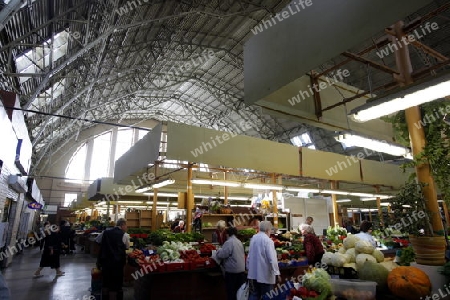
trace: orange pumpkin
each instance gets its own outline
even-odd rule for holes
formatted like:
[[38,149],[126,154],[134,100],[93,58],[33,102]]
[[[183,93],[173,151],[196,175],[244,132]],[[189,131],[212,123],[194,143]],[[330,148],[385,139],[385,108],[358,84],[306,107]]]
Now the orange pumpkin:
[[405,266],[402,266],[395,268],[389,273],[388,278],[388,286],[390,291],[396,296],[409,300],[419,300],[431,293],[431,283],[429,278],[427,274],[421,270],[415,267]]

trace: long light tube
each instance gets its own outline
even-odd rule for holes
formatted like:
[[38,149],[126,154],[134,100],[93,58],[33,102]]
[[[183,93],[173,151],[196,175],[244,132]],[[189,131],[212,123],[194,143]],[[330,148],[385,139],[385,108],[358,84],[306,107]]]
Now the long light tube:
[[284,188],[284,187],[279,185],[261,184],[246,183],[242,185],[244,188],[262,190],[283,190]]
[[388,96],[371,101],[351,111],[350,113],[353,119],[359,122],[363,122],[374,119],[397,112],[402,110],[438,99],[450,95],[450,75],[448,74],[438,78],[412,86]]
[[[159,192],[157,194],[158,197],[173,197],[177,198],[178,196],[178,194],[173,193],[169,193]],[[144,193],[144,195],[147,195],[152,196],[155,194],[152,192],[150,193]]]
[[[250,200],[251,196],[246,197],[244,196],[228,196],[227,199],[230,200],[234,200],[245,201]],[[196,195],[193,197],[198,198],[202,198],[202,199],[206,198],[210,198],[214,199],[218,198],[223,200],[226,197],[222,196],[218,197],[215,195]]]
[[350,202],[353,200],[349,199],[340,199],[335,201],[337,202],[335,203],[339,203]]
[[152,186],[142,186],[144,187],[140,187],[134,191],[137,193],[144,193],[151,190],[152,188]]
[[175,180],[171,179],[167,179],[160,182],[155,183],[140,187],[134,191],[137,193],[144,193],[149,191],[153,189],[154,188],[160,188],[175,183]]
[[304,188],[287,187],[286,188],[287,191],[300,192],[317,193],[321,192],[320,191],[320,189]]
[[344,134],[334,138],[337,139],[336,140],[349,146],[356,146],[368,149],[374,150],[374,151],[386,153],[395,156],[402,156],[406,157],[410,154],[410,150],[407,148],[385,142],[367,138],[361,136],[349,134]]
[[241,183],[237,182],[220,180],[198,179],[193,179],[190,181],[194,184],[216,185],[220,186],[237,187],[241,186]]
[[348,195],[352,192],[345,191],[335,190],[323,189],[325,190],[321,190],[320,193],[327,194],[331,194],[344,195]]
[[152,188],[159,188],[172,184],[176,183],[175,182],[175,180],[171,179],[166,179],[168,180],[164,180],[164,181],[153,184],[152,183]]

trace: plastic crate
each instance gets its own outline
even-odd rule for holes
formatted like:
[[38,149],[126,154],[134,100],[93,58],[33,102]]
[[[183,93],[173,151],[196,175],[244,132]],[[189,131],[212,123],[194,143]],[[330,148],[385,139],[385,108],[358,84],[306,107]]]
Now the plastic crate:
[[166,270],[167,272],[176,271],[185,270],[189,270],[190,266],[190,263],[186,263],[183,262],[179,263],[165,263]]
[[337,297],[345,298],[348,300],[376,300],[376,289],[377,283],[375,282],[358,280],[354,279],[353,280],[337,279],[330,279],[333,294]]
[[160,262],[155,262],[156,270],[155,268],[154,272],[166,272],[167,270],[167,264]]
[[188,269],[193,270],[198,269],[205,268],[205,263],[204,261],[202,262],[190,262],[190,266],[189,266],[190,268]]

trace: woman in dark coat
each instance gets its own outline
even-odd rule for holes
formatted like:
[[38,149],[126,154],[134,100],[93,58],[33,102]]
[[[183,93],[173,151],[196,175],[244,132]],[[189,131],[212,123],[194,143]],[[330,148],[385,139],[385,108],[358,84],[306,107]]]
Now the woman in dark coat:
[[324,250],[322,244],[320,240],[313,232],[314,232],[313,228],[309,225],[304,225],[301,232],[304,237],[304,242],[303,240],[304,248],[308,260],[308,264],[314,266],[318,263],[320,263],[323,255],[325,251]]
[[56,276],[61,276],[66,273],[60,270],[60,253],[62,244],[61,237],[58,226],[56,226],[57,230],[51,230],[54,226],[47,225],[45,229],[45,236],[44,249],[41,258],[40,264],[38,270],[34,274],[35,277],[43,276],[40,273],[44,267],[49,267],[56,270]]

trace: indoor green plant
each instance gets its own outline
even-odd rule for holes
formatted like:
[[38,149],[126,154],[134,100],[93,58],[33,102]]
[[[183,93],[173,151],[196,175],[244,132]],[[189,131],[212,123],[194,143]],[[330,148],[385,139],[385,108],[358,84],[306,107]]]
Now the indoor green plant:
[[[425,136],[426,142],[422,152],[415,155],[412,162],[401,165],[405,169],[411,167],[417,167],[425,164],[429,164],[431,174],[440,194],[446,205],[450,204],[450,170],[448,166],[450,165],[450,143],[448,139],[450,135],[450,126],[443,119],[446,113],[450,108],[450,102],[445,100],[441,100],[424,104],[420,106],[422,118],[421,122],[415,123],[413,128],[408,128],[404,111],[399,112],[392,117],[384,119],[393,124],[394,131],[396,136],[396,141],[406,146],[410,145],[409,130],[419,130],[423,129]],[[445,253],[446,242],[444,237],[444,231],[434,228],[434,232],[430,225],[431,221],[424,225],[424,238],[429,237],[439,245],[434,245],[428,241],[416,240],[417,235],[413,235],[411,240],[417,254],[418,260],[421,260],[422,255],[421,251],[427,249],[433,252],[440,257],[440,259],[426,264],[436,265],[443,261],[443,257]],[[427,211],[428,222],[432,218],[436,223],[436,218],[441,218],[440,214],[436,213],[432,215]],[[418,249],[414,244],[417,242],[421,249]],[[420,203],[426,203],[424,198]]]
[[409,181],[403,186],[396,196],[389,200],[391,204],[389,217],[385,221],[385,225],[392,227],[402,232],[405,236],[409,235],[409,239],[416,255],[416,262],[420,264],[433,265],[442,265],[445,261],[445,241],[444,236],[433,232],[430,221],[431,216],[429,211],[426,209],[424,196],[422,192],[422,188],[423,184],[418,184],[413,181]]
[[[412,162],[401,165],[404,169],[417,166],[424,162],[430,165],[433,178],[439,190],[443,200],[450,205],[450,167],[450,142],[448,138],[450,135],[450,126],[443,121],[443,117],[450,108],[450,102],[447,100],[435,101],[423,104],[420,107],[423,122],[413,125],[417,128],[423,128],[426,140],[426,145],[422,152],[416,155]],[[408,147],[410,146],[410,142],[409,133],[406,120],[405,111],[401,111],[390,117],[382,118],[386,121],[392,124],[394,131],[396,142]]]

